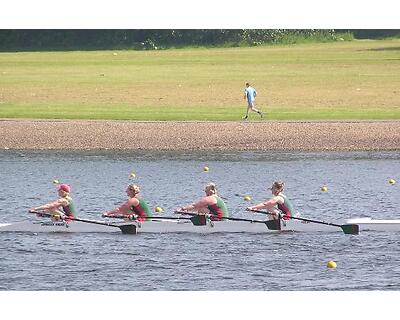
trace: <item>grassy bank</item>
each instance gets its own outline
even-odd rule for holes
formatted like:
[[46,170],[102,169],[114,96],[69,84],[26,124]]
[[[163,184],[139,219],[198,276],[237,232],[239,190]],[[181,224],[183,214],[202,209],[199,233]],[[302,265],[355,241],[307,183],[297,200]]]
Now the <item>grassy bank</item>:
[[394,40],[359,41],[283,46],[266,46],[247,48],[199,49],[187,49],[156,51],[117,51],[0,53],[0,118],[85,119],[170,120],[239,120],[245,110],[243,95],[244,84],[247,80],[258,89],[257,105],[267,113],[267,118],[276,120],[339,119],[361,120],[366,119],[400,119],[400,39]]

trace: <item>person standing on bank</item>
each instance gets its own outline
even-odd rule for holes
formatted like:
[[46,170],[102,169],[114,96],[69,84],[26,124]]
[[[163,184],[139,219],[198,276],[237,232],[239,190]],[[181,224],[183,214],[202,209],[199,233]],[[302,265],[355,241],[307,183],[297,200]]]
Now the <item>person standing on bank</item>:
[[255,104],[255,98],[257,94],[257,92],[247,81],[246,86],[246,87],[244,91],[244,99],[247,100],[247,105],[248,103],[246,114],[242,119],[242,120],[246,120],[248,119],[249,111],[257,112],[260,116],[262,118],[263,118],[263,114],[260,110],[256,109]]

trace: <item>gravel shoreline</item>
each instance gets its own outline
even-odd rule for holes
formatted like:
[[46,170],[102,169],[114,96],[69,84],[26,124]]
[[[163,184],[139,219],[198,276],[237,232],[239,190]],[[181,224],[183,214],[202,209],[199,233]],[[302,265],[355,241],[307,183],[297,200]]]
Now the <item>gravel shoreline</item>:
[[400,121],[283,121],[215,122],[154,122],[108,121],[32,120],[18,120],[2,119],[0,123],[0,150],[108,150],[189,151],[193,150],[224,151],[228,150],[237,151],[265,150],[288,151],[379,151],[400,150]]

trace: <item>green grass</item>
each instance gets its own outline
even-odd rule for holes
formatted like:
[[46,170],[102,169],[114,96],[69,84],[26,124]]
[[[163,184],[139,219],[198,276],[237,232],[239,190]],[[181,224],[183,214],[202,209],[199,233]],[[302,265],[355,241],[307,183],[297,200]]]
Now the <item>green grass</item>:
[[[54,105],[51,107],[45,107],[41,106],[29,107],[19,105],[10,107],[0,106],[0,114],[2,118],[41,119],[63,119],[124,120],[153,121],[236,121],[241,119],[245,111],[243,107],[180,107],[157,107],[157,106],[146,108],[133,107],[126,105],[100,106],[90,106],[86,105],[81,107],[61,105]],[[265,115],[264,120],[349,120],[353,119],[372,120],[384,120],[399,119],[400,108],[393,108],[383,110],[379,108],[371,108],[366,110],[360,109],[354,109],[350,107],[337,108],[329,107],[323,107],[311,110],[306,107],[290,107],[280,108],[273,107],[264,109]],[[250,119],[260,120],[259,114],[254,113],[250,113]]]
[[[400,119],[400,39],[391,40],[345,41],[331,43],[267,46],[244,48],[180,49],[157,51],[99,51],[0,53],[0,118],[76,119],[161,120],[239,120],[247,108],[243,96],[244,83],[249,80],[258,90],[257,104],[267,115],[266,119],[283,120],[359,120]],[[252,114],[252,119],[258,119],[258,115]]]

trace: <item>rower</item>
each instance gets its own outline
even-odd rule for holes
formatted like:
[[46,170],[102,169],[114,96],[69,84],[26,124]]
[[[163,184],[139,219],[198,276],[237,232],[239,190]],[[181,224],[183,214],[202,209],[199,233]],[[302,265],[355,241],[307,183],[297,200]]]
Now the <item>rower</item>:
[[184,214],[184,212],[196,212],[200,214],[210,214],[210,219],[214,221],[218,221],[223,220],[223,218],[229,216],[227,208],[223,200],[218,196],[217,191],[217,186],[211,182],[206,185],[205,190],[206,195],[198,201],[189,205],[179,208],[174,212]]
[[[52,202],[33,208],[29,211],[36,212],[50,213],[53,220],[59,220],[61,219],[67,221],[65,222],[70,222],[74,218],[76,214],[76,210],[72,199],[70,195],[71,191],[71,187],[66,184],[60,184],[57,189],[59,197],[56,201]],[[36,214],[39,216],[41,214]]]
[[281,217],[285,220],[287,220],[293,215],[295,211],[293,206],[289,199],[283,194],[284,186],[284,182],[280,181],[275,181],[272,186],[268,188],[272,193],[272,197],[268,200],[259,204],[245,208],[248,211],[266,209],[271,215],[272,219],[277,220]]
[[145,221],[146,219],[151,217],[151,211],[146,201],[139,195],[140,191],[140,186],[133,184],[127,186],[126,192],[128,196],[128,200],[120,206],[102,214],[102,217],[117,217],[121,218],[132,219],[132,217],[135,217],[137,221]]

